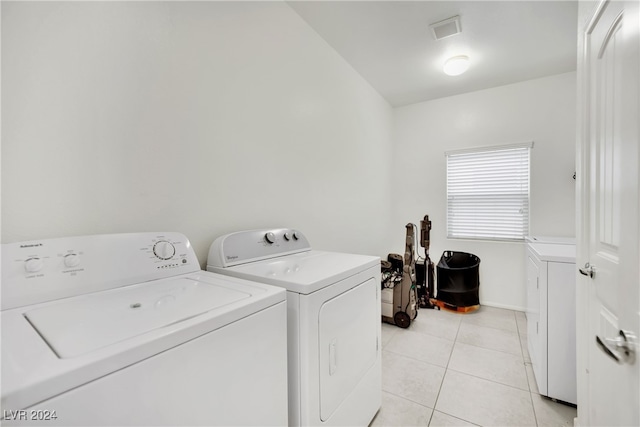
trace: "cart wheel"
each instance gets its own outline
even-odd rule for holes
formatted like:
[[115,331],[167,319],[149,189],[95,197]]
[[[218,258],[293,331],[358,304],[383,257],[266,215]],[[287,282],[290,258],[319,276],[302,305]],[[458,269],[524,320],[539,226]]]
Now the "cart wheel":
[[404,312],[400,311],[394,315],[394,321],[396,325],[397,326],[401,328],[407,328],[410,326],[411,320],[408,314]]

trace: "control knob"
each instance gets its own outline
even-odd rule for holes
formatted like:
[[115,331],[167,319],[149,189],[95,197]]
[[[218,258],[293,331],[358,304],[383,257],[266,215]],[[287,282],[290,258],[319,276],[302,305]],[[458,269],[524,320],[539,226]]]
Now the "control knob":
[[34,273],[40,271],[43,267],[44,265],[43,260],[37,257],[33,257],[26,260],[24,265],[26,272],[30,273]]
[[289,232],[285,232],[284,234],[284,238],[286,241],[290,241],[291,237],[291,234]]
[[266,241],[270,244],[273,244],[276,240],[275,234],[272,232],[267,232],[264,237]]
[[167,260],[172,258],[175,254],[175,248],[173,244],[167,241],[159,241],[154,244],[153,251],[156,257],[163,260]]
[[296,230],[295,232],[294,230],[293,235],[294,240],[298,240],[299,238],[299,236]]
[[65,255],[64,260],[64,264],[65,266],[70,268],[78,266],[80,263],[80,259],[78,255],[74,253],[69,254]]

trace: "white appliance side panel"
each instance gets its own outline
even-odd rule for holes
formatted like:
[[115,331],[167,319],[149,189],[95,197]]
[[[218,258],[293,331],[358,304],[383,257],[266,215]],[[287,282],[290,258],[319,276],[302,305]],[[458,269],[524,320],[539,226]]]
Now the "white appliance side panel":
[[526,278],[527,288],[527,309],[526,313],[527,323],[527,334],[529,338],[537,335],[536,330],[536,324],[539,320],[540,303],[539,294],[539,269],[534,259],[527,253],[526,264],[526,272],[527,274]]
[[371,279],[346,292],[333,298],[322,305],[319,314],[319,356],[320,388],[320,414],[322,422],[328,420],[340,404],[346,398],[376,361],[377,345],[378,310],[376,306],[379,284]]
[[287,291],[287,316],[288,364],[288,400],[289,422],[289,426],[297,426],[301,425],[300,401],[301,397],[300,357],[301,353],[300,348],[300,296],[298,293]]
[[[87,426],[110,425],[287,425],[286,303],[282,302],[222,328],[65,393],[27,409],[27,415],[32,410],[56,410],[57,420],[46,421],[46,425]],[[4,421],[3,425],[33,425],[33,420],[23,423]]]
[[532,365],[535,373],[535,366],[540,364],[539,322],[540,318],[539,276],[539,269],[533,258],[528,255],[526,267],[527,269],[527,311],[526,315],[527,321],[527,337],[528,349]]
[[527,318],[528,348],[530,355],[535,378],[540,394],[546,395],[547,391],[547,262],[541,261],[530,251],[528,251],[527,269],[528,281],[531,292],[529,296]]
[[548,396],[563,401],[577,404],[576,355],[576,268],[575,264],[549,262],[548,268]]

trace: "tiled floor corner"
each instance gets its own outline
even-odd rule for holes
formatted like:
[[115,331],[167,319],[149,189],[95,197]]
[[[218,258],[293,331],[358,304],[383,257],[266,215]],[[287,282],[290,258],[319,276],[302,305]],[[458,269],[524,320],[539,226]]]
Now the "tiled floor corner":
[[465,314],[422,309],[407,330],[388,324],[382,324],[383,374],[383,387],[382,407],[372,422],[372,426],[528,426],[550,427],[571,426],[577,410],[539,395],[527,349],[525,313],[483,306],[478,311]]

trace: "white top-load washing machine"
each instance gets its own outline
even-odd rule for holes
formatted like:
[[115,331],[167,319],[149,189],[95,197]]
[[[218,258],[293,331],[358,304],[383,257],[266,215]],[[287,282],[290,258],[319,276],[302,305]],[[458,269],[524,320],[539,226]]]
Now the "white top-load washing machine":
[[333,425],[367,426],[381,406],[381,382],[380,261],[378,257],[311,250],[310,244],[301,232],[288,229],[269,229],[234,233],[217,238],[210,247],[207,270],[281,287],[287,290],[288,321],[289,407],[289,425]]
[[287,424],[286,297],[283,289],[202,271],[187,238],[179,233],[138,233],[49,239],[2,245],[2,322],[1,396],[3,425],[282,425]]

